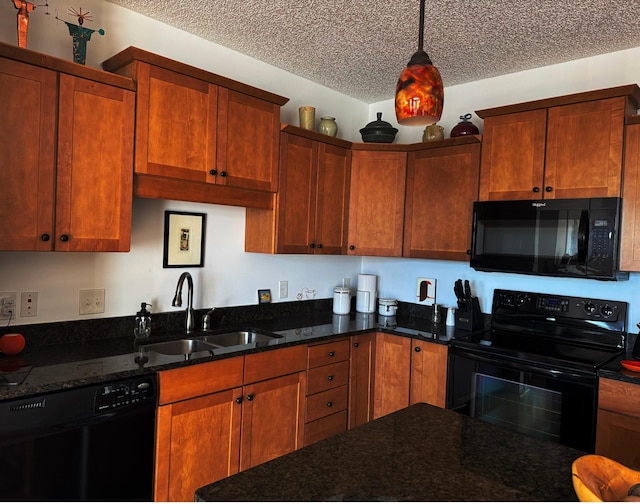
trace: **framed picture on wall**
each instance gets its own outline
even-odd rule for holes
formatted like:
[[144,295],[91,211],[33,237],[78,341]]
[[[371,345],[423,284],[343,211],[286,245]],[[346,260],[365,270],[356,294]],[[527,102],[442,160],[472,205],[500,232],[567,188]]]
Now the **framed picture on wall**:
[[204,246],[206,214],[202,213],[195,213],[171,211],[165,210],[163,268],[190,267],[204,267]]

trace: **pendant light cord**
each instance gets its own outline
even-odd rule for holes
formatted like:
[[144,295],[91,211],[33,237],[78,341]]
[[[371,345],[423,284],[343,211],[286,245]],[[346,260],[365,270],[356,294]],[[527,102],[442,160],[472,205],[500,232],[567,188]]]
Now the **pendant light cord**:
[[425,7],[425,0],[420,0],[420,7],[419,28],[418,51],[423,51],[424,29]]

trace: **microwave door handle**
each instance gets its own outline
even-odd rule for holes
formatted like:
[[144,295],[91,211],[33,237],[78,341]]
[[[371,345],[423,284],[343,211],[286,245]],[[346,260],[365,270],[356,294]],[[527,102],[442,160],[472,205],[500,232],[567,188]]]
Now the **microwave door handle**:
[[589,215],[587,210],[582,210],[578,230],[578,264],[585,264],[587,256],[588,251],[589,223]]

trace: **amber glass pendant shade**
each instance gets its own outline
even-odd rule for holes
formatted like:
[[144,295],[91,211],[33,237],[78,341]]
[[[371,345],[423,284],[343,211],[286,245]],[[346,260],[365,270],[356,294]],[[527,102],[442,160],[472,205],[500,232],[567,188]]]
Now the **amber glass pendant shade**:
[[433,65],[428,55],[423,49],[423,39],[425,0],[420,0],[420,9],[418,51],[414,53],[407,65],[400,75],[396,88],[395,101],[395,110],[398,123],[407,126],[420,126],[433,124],[441,118],[444,100],[444,92],[443,85],[439,70]]

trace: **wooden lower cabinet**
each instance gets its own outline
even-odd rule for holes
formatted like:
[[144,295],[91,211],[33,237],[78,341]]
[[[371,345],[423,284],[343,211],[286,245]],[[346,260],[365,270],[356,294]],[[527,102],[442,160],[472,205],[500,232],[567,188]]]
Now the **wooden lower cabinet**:
[[622,464],[632,467],[640,467],[640,452],[638,448],[640,444],[640,385],[600,377],[599,384],[596,448],[597,454],[613,459]]
[[377,333],[375,347],[375,367],[373,413],[373,420],[409,406],[411,348],[412,344],[410,338],[383,333]]
[[446,389],[448,354],[448,346],[439,344],[426,342],[421,340],[412,339],[410,391],[410,404],[422,402],[445,408],[446,402]]
[[373,384],[374,376],[373,371],[374,365],[376,333],[353,335],[350,340],[351,346],[349,376],[349,416],[348,425],[349,429],[356,427],[372,420],[373,414]]

